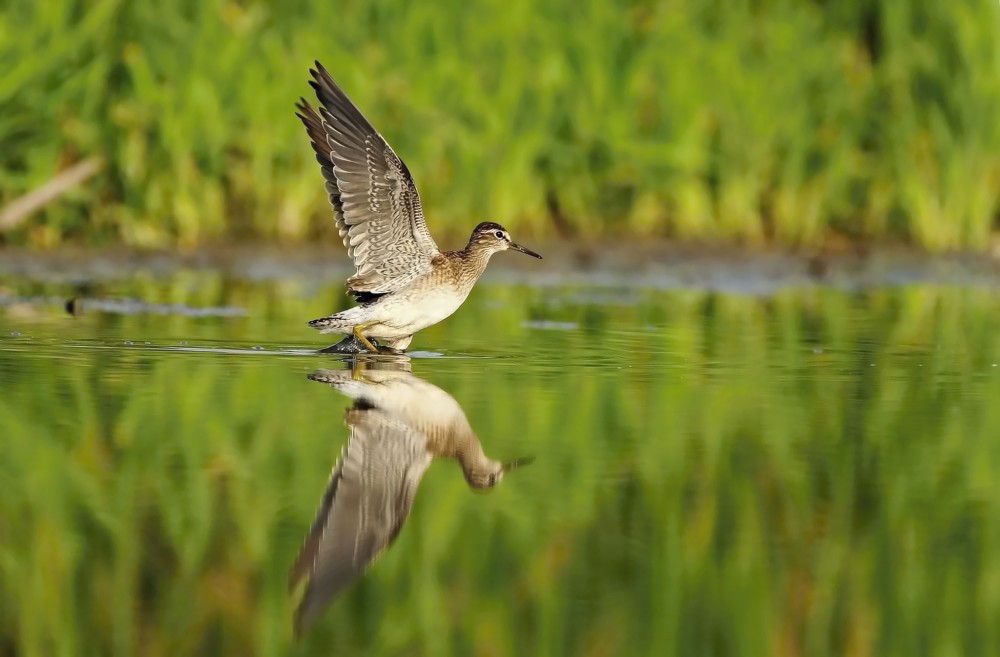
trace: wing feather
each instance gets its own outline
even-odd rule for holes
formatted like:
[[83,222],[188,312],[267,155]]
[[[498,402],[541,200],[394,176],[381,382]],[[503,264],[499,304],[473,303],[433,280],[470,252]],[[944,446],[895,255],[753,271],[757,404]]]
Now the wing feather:
[[388,293],[405,287],[414,280],[430,271],[432,259],[440,253],[428,230],[418,192],[407,167],[318,61],[310,83],[316,92],[321,107],[317,110],[303,100],[297,105],[299,117],[305,126],[321,168],[339,232],[358,272],[348,280],[348,289],[357,296]]

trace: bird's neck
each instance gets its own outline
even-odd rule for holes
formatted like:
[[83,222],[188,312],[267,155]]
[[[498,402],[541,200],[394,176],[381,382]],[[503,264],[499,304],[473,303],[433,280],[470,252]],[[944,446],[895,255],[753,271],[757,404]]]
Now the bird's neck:
[[480,277],[485,270],[489,262],[492,252],[479,246],[475,242],[470,242],[465,248],[457,252],[463,262],[463,268],[473,283]]

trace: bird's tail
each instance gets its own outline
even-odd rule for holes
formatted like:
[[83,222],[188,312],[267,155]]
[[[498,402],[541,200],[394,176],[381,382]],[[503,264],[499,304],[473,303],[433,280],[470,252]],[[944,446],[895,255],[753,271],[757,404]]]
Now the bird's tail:
[[329,333],[350,334],[354,326],[360,323],[357,311],[362,307],[354,307],[326,317],[315,319],[309,322],[310,326],[318,330],[322,333]]

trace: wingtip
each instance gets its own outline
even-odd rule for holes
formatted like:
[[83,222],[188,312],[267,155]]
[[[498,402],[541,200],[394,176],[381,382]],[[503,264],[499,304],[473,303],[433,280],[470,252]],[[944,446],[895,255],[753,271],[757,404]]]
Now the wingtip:
[[325,77],[329,77],[329,74],[327,70],[319,60],[314,60],[314,68],[310,69],[310,73],[314,79],[318,80]]

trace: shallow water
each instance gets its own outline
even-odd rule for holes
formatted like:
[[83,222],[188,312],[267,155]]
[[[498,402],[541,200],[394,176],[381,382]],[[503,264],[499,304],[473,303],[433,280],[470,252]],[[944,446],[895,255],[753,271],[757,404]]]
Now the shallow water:
[[[920,284],[856,292],[795,286],[752,296],[681,288],[660,290],[585,282],[540,288],[499,282],[483,284],[453,318],[416,336],[410,358],[351,366],[346,358],[312,353],[329,344],[304,322],[345,304],[340,285],[295,277],[250,281],[199,269],[89,282],[0,278],[0,654],[35,655],[448,655],[997,654],[1000,649],[1000,338],[996,290]],[[471,491],[457,462],[441,457],[430,463],[396,541],[295,640],[292,620],[303,591],[287,592],[287,575],[320,505],[332,469],[359,417],[344,413],[356,403],[314,375],[321,370],[354,384],[353,396],[386,394],[360,410],[385,409],[405,428],[416,425],[379,376],[401,378],[418,401],[407,406],[433,415],[454,399],[490,458],[535,457],[487,492]],[[82,298],[82,315],[67,314],[63,299]]]

